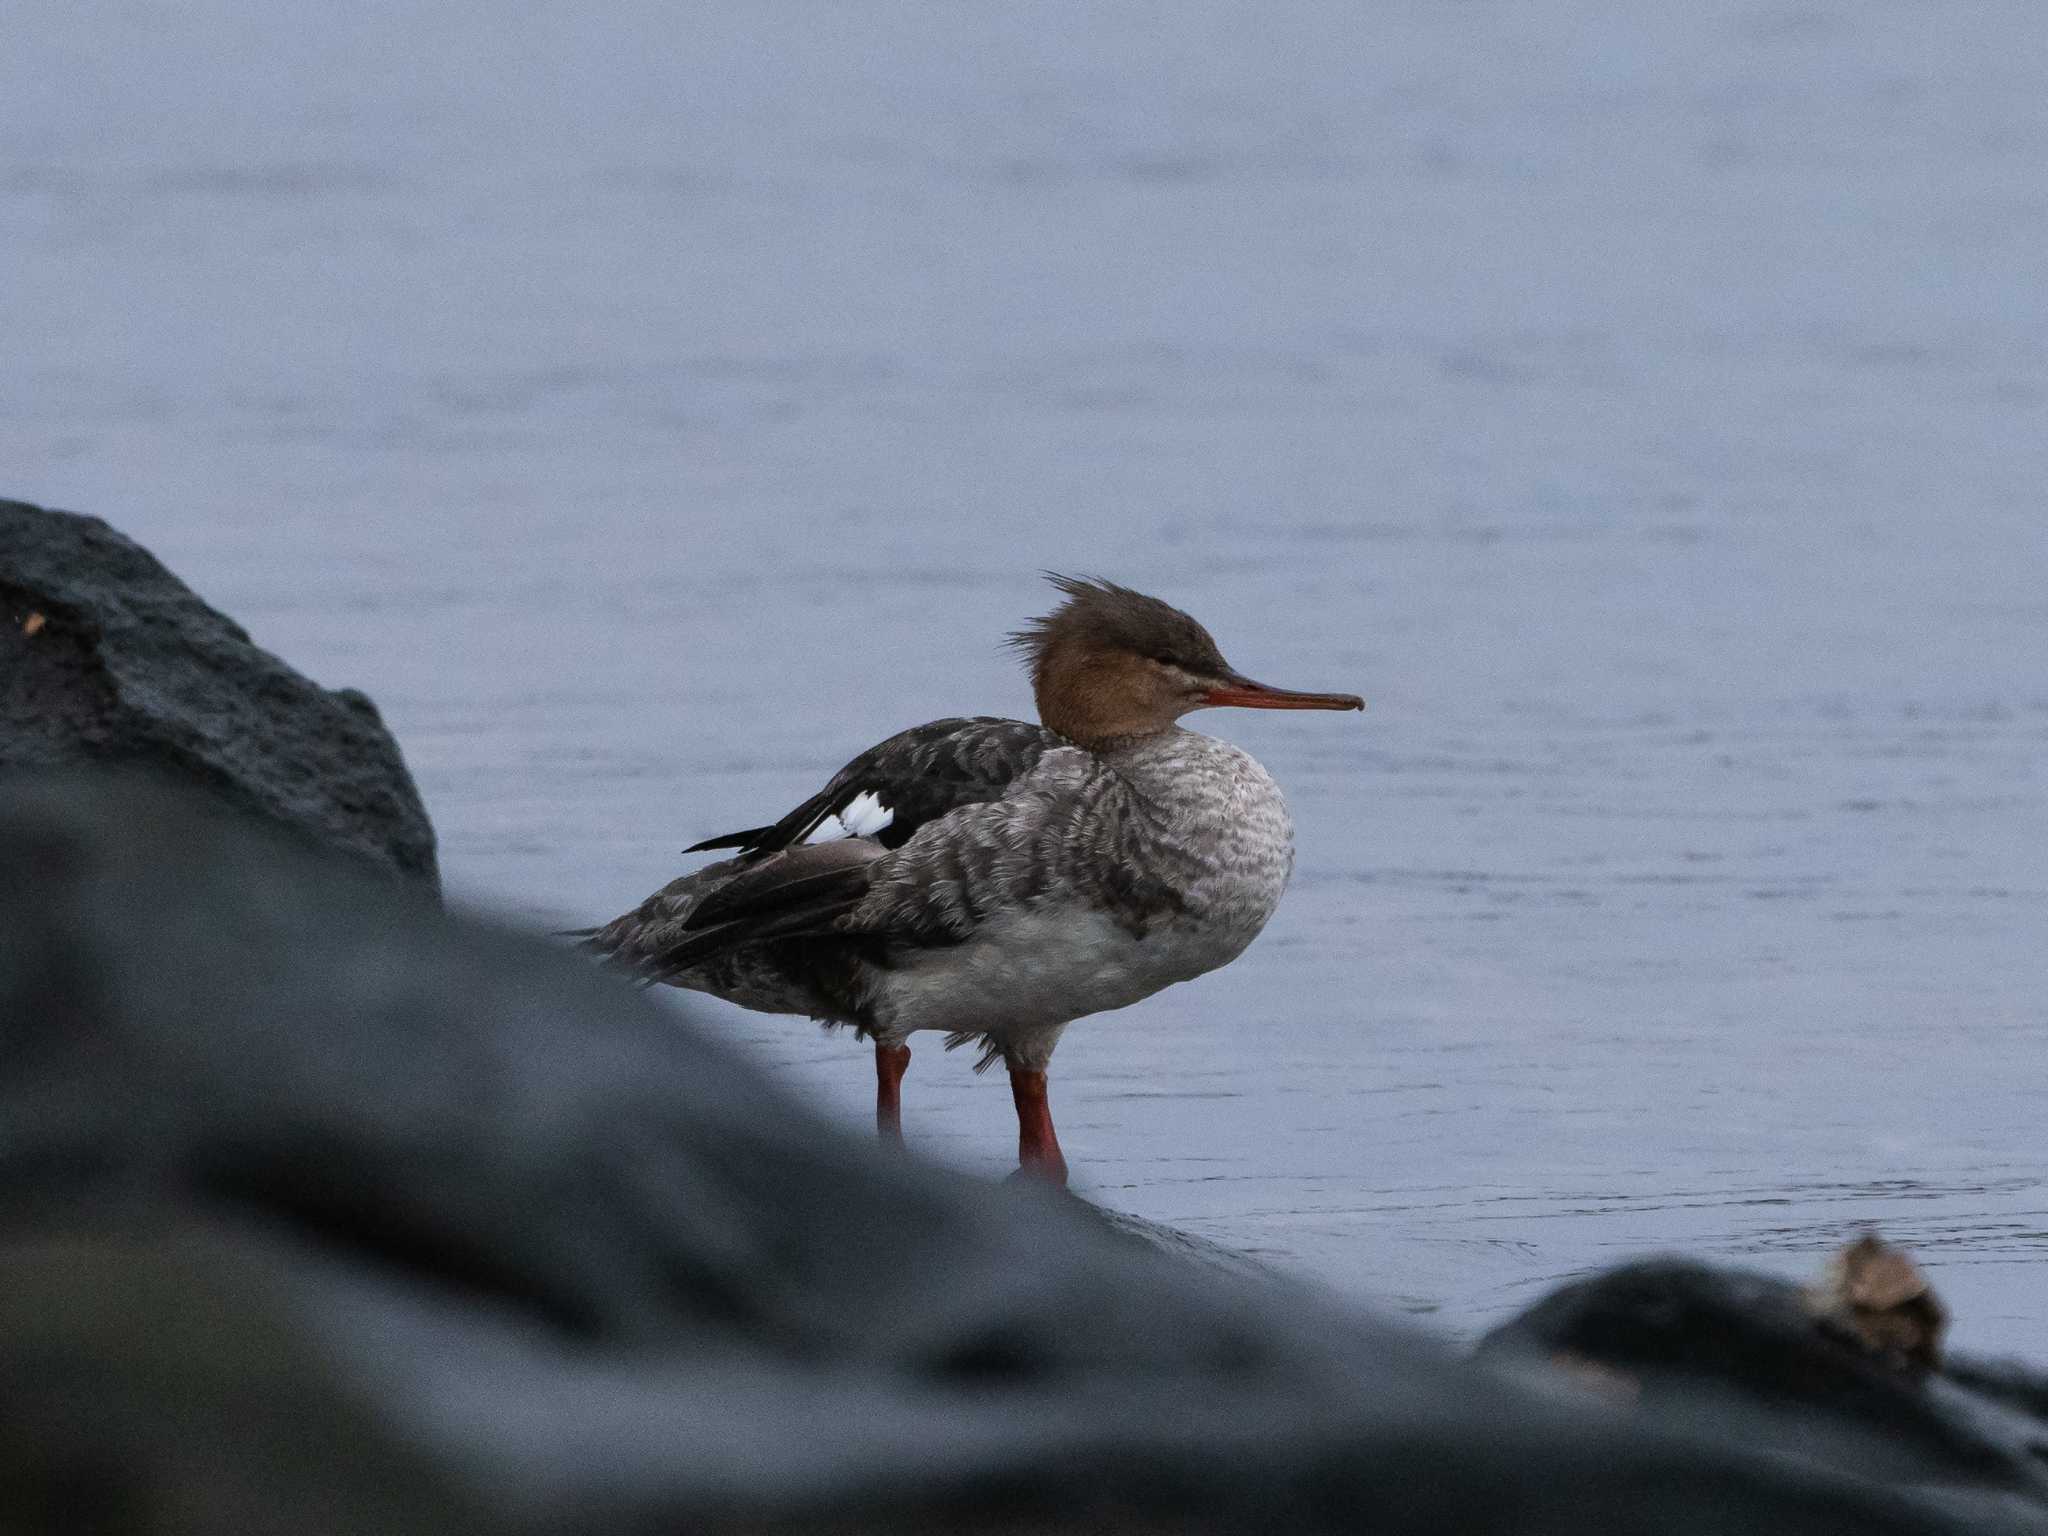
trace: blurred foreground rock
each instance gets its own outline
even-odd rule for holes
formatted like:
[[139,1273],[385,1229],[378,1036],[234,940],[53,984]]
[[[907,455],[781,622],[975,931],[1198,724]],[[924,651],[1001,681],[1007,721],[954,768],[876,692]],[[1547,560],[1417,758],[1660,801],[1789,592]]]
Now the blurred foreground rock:
[[146,768],[213,793],[235,809],[269,819],[315,842],[430,885],[436,881],[435,836],[397,746],[368,698],[355,690],[325,691],[252,643],[245,631],[202,601],[142,548],[94,518],[0,500],[0,770],[101,764]]
[[423,898],[312,859],[151,788],[0,784],[0,1503],[9,1529],[300,1533],[1265,1531],[1419,1533],[1992,1532],[2048,1529],[2002,1464],[1900,1455],[1884,1415],[1801,1434],[1797,1414],[1707,1392],[1622,1407],[1532,1370],[1491,1368],[1290,1287],[1175,1259],[1049,1192],[984,1184],[921,1166],[826,1125],[671,1014],[542,945],[444,918]]

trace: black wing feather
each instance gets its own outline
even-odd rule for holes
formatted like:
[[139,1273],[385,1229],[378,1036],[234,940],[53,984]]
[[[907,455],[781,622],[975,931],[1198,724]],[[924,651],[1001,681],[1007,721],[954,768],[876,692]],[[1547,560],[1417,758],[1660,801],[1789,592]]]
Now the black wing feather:
[[700,841],[684,849],[684,853],[698,853],[732,848],[739,849],[758,847],[763,839],[774,831],[773,826],[763,826],[726,834]]
[[852,759],[829,783],[774,824],[721,835],[695,844],[688,852],[737,849],[743,862],[804,843],[830,815],[836,815],[863,793],[872,793],[891,813],[891,822],[872,839],[890,850],[903,846],[919,828],[961,807],[997,799],[1048,750],[1064,744],[1062,738],[1034,723],[988,717],[942,719],[901,732]]
[[872,886],[869,867],[882,853],[873,843],[852,839],[789,850],[738,871],[697,903],[682,921],[678,937],[647,958],[644,970],[656,980],[663,980],[735,948],[782,938],[824,934],[864,899]]
[[661,981],[734,949],[778,939],[822,935],[832,931],[837,920],[857,907],[869,888],[866,880],[858,871],[848,871],[785,905],[757,910],[700,929],[694,920],[687,925],[688,936],[656,956],[648,973]]
[[764,864],[755,868],[763,875],[772,874],[781,878],[763,879],[746,872],[708,896],[690,915],[686,927],[706,929],[831,907],[839,909],[866,892],[870,883],[863,863],[788,872]]

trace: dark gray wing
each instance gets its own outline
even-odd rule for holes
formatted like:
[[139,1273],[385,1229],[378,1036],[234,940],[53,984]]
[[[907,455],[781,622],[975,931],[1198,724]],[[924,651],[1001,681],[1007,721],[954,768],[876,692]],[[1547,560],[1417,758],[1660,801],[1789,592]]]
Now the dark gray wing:
[[[663,981],[736,949],[770,941],[831,935],[870,895],[873,865],[929,825],[958,810],[998,801],[1050,751],[1066,743],[1036,724],[993,718],[953,718],[902,731],[851,761],[827,786],[774,824],[706,840],[687,851],[739,850],[710,888],[703,888],[655,930],[643,925],[637,940],[643,976]],[[830,818],[840,818],[847,836],[806,844]],[[593,939],[601,946],[609,929]]]
[[887,850],[899,849],[923,826],[963,807],[1000,799],[1014,781],[1030,771],[1046,751],[1064,744],[1062,739],[1038,724],[988,717],[942,719],[901,732],[854,758],[820,791],[773,824],[708,838],[685,851],[738,850],[737,857],[747,862],[803,843],[834,817],[853,835],[867,836]]

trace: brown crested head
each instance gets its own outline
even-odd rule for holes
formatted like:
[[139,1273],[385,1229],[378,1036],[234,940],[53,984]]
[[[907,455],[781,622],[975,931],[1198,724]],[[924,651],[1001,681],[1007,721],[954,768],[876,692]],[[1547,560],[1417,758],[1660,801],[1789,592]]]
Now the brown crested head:
[[1085,747],[1113,746],[1158,735],[1191,710],[1222,705],[1271,708],[1360,709],[1364,703],[1354,695],[1294,693],[1252,682],[1230,667],[1207,630],[1190,616],[1156,598],[1110,582],[1048,573],[1048,579],[1066,598],[1059,607],[1013,634],[1010,641],[1028,658],[1040,720],[1052,730]]

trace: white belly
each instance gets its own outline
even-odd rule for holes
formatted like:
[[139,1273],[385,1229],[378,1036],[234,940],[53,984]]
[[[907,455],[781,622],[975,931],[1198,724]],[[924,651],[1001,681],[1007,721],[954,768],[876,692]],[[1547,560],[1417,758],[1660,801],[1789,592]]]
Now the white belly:
[[[1283,800],[1265,771],[1238,749],[1193,733],[1177,730],[1116,759],[1124,783],[1166,812],[1164,842],[1149,864],[1143,844],[1130,854],[1134,865],[1173,880],[1173,909],[1118,913],[1114,899],[1090,902],[1088,879],[1074,880],[1065,894],[1041,894],[1004,915],[987,917],[963,943],[900,952],[864,974],[866,1012],[876,1033],[897,1038],[926,1029],[990,1039],[1013,1061],[1042,1062],[1062,1027],[1081,1016],[1122,1008],[1234,960],[1260,932],[1280,897],[1292,865],[1291,828]],[[1069,849],[1064,825],[1051,822],[1038,856],[1053,867]]]
[[1168,924],[1140,939],[1103,914],[1085,909],[1053,907],[992,921],[966,943],[911,955],[877,978],[875,1017],[891,1034],[933,1029],[1014,1037],[1054,1029],[1084,1015],[1126,1007],[1174,983],[1187,980],[1235,959],[1258,931],[1221,932]]

